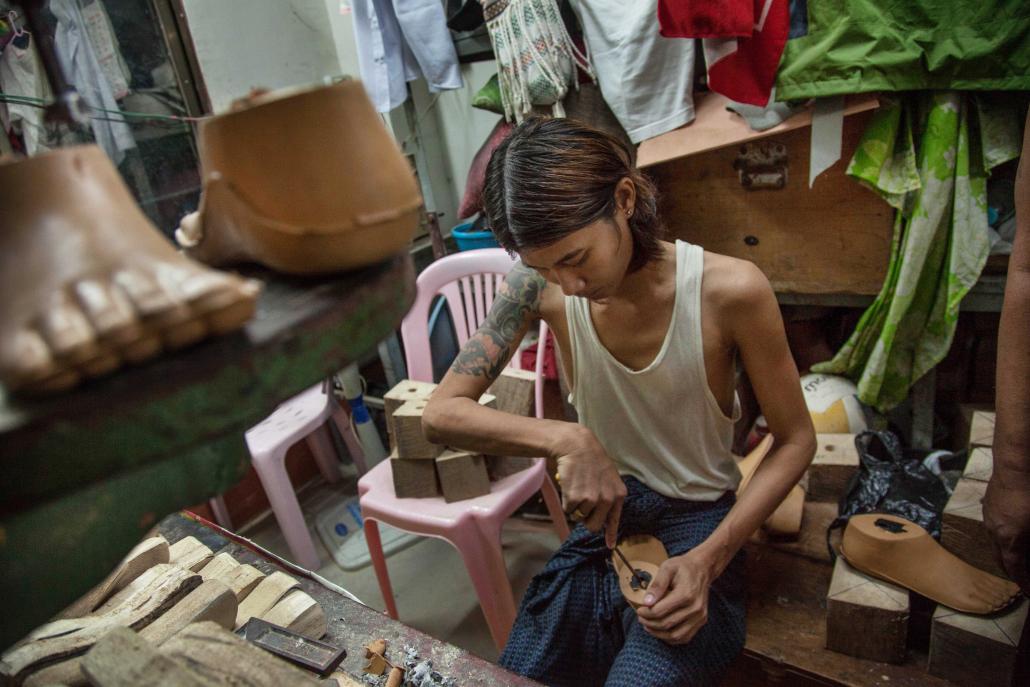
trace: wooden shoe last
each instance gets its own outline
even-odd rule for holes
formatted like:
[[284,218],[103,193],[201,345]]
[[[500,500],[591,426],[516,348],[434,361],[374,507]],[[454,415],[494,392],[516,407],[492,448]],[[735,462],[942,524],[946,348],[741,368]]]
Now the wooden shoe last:
[[239,108],[204,122],[200,130],[200,152],[204,186],[200,211],[184,218],[175,237],[189,255],[208,264],[221,265],[247,261],[258,262],[278,271],[296,274],[319,274],[351,269],[378,262],[400,251],[410,240],[417,225],[422,200],[412,170],[376,114],[360,81],[345,81],[335,85],[307,90],[256,95],[242,102]]
[[238,328],[253,315],[259,285],[209,268],[182,256],[144,216],[108,157],[95,145],[64,148],[27,159],[0,163],[0,205],[3,209],[3,228],[0,233],[0,382],[11,392],[42,393],[72,388],[81,378],[103,375],[128,362],[137,362],[156,356],[162,349],[179,347]]

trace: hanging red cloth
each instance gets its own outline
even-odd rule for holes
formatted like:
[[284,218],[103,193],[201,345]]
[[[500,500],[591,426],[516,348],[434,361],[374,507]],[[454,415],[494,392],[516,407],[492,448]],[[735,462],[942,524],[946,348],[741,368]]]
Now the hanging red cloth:
[[755,21],[755,3],[751,0],[659,0],[657,10],[661,35],[668,38],[707,38],[750,37],[753,33]]
[[754,20],[753,33],[747,38],[717,38],[703,40],[703,47],[710,89],[738,102],[764,107],[769,102],[780,60],[788,37],[790,20],[788,0],[753,0]]

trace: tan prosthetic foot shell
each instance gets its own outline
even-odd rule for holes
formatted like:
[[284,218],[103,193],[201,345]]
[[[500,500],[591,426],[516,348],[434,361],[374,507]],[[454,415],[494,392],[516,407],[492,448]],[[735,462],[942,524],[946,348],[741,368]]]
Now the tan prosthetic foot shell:
[[71,388],[82,378],[108,373],[127,362],[138,362],[157,355],[163,348],[173,348],[237,328],[252,316],[259,285],[209,268],[184,257],[155,228],[138,207],[115,168],[100,148],[91,145],[65,148],[27,159],[0,163],[0,202],[4,224],[0,239],[0,382],[12,392],[43,393]]
[[[800,533],[805,499],[805,491],[798,485],[794,485],[784,500],[763,524],[763,529],[768,533],[777,537],[795,537]],[[743,476],[737,491],[740,495],[745,491],[758,467],[767,455],[773,444],[773,435],[765,436],[755,448],[743,459],[737,465]]]
[[204,122],[200,129],[200,151],[204,190],[200,210],[184,218],[175,237],[190,256],[214,266],[246,261],[257,262],[279,271],[296,274],[329,273],[374,264],[400,251],[410,240],[417,225],[422,201],[413,172],[374,110],[360,81],[345,81],[336,85],[306,90],[255,95],[239,103],[238,108]]
[[669,557],[663,544],[655,537],[648,535],[634,535],[618,541],[618,548],[632,565],[632,570],[628,568],[619,556],[613,551],[612,560],[623,596],[634,609],[639,608],[643,603],[647,590],[639,586],[633,578],[633,570],[637,571],[638,577],[643,573],[648,581],[653,580],[661,564]]
[[949,552],[937,543],[925,529],[910,521],[893,515],[873,513],[854,516],[849,520],[842,540],[840,553],[852,566],[865,573],[905,587],[946,606],[962,612],[984,614],[998,611],[1008,606],[1021,592],[1017,585],[971,566]]

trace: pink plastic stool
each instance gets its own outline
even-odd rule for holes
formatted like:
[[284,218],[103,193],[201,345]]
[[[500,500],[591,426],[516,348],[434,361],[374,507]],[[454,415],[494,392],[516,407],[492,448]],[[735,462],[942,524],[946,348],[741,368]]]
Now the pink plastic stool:
[[377,520],[415,534],[436,537],[447,541],[457,549],[467,569],[494,641],[499,650],[504,648],[516,614],[514,599],[501,548],[501,528],[506,519],[523,503],[538,491],[542,492],[556,532],[562,541],[568,536],[569,531],[556,489],[546,474],[546,461],[538,458],[533,466],[493,483],[490,494],[454,503],[446,503],[442,498],[400,499],[394,495],[391,461],[384,460],[359,479],[358,488],[365,532],[374,568],[390,617],[399,618],[382,549]]
[[[287,450],[299,440],[305,439],[325,479],[333,484],[340,479],[338,460],[325,422],[332,417],[360,473],[365,471],[364,454],[351,428],[347,412],[340,407],[331,393],[325,393],[329,383],[324,382],[314,386],[279,405],[269,417],[246,432],[245,437],[254,466],[295,562],[310,570],[317,570],[321,564],[284,464]],[[232,526],[220,495],[210,502],[216,521],[228,530]]]

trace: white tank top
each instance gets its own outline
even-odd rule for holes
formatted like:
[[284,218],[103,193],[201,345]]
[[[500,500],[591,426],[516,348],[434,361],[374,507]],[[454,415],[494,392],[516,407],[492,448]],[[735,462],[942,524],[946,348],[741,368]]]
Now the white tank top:
[[654,360],[642,370],[632,370],[616,360],[600,341],[593,325],[587,298],[565,297],[565,304],[573,366],[572,390],[569,399],[578,411],[580,423],[591,429],[624,475],[634,476],[655,491],[669,497],[709,502],[736,488],[741,478],[731,451],[734,421],[741,415],[739,401],[735,394],[732,419],[723,413],[708,385],[703,356],[701,320],[701,285],[704,260],[702,248],[682,241],[676,241],[676,292],[672,318],[662,346]]

